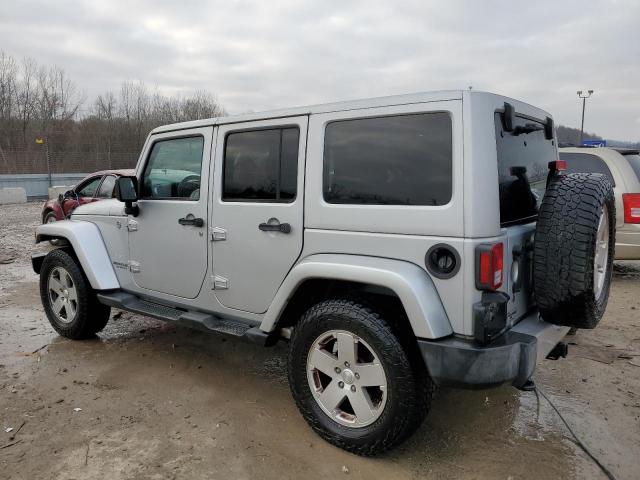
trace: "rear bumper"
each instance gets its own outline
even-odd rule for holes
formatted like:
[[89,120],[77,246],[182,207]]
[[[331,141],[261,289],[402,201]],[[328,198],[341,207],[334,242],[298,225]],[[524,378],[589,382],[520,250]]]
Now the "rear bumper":
[[626,224],[616,231],[616,236],[615,259],[620,260],[640,260],[640,224]]
[[432,379],[439,385],[443,385],[474,389],[494,387],[508,382],[516,387],[521,387],[533,374],[537,362],[543,359],[567,333],[570,328],[556,326],[540,320],[537,312],[522,320],[514,327],[499,338],[486,345],[480,345],[472,341],[451,337],[440,340],[418,340],[420,349]]

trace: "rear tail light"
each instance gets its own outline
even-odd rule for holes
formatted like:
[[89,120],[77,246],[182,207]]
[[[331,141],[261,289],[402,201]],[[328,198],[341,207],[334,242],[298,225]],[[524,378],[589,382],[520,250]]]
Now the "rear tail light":
[[624,223],[631,224],[640,224],[640,193],[631,193],[629,194],[622,194],[623,201],[624,211]]
[[476,287],[480,290],[496,290],[503,284],[504,270],[504,247],[502,242],[493,244],[481,244],[476,249]]

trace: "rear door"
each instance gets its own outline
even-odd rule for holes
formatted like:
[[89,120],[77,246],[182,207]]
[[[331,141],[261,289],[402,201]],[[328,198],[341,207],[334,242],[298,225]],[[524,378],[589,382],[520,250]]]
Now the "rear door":
[[260,314],[266,311],[277,290],[301,252],[303,237],[303,212],[304,166],[308,116],[288,118],[219,126],[216,145],[214,192],[210,234],[213,241],[213,272],[212,285],[219,302],[226,307]]

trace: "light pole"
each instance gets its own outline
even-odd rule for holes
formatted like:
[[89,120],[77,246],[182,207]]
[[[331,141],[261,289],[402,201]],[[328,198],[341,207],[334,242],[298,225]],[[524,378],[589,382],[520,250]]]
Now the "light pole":
[[577,90],[577,94],[582,100],[582,118],[581,122],[580,139],[580,145],[582,145],[583,141],[584,120],[585,110],[586,99],[590,97],[594,92],[594,90],[587,90],[587,94],[583,94],[583,91],[579,90],[578,92]]

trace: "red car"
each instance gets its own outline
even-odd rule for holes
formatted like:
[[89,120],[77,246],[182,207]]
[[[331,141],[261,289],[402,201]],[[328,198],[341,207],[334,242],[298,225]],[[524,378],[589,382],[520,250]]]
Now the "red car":
[[105,199],[113,198],[116,179],[120,176],[131,176],[135,175],[135,170],[130,170],[109,170],[92,173],[82,180],[73,188],[57,198],[48,200],[43,206],[42,217],[43,223],[49,223],[66,219],[73,211],[76,207],[80,205]]

